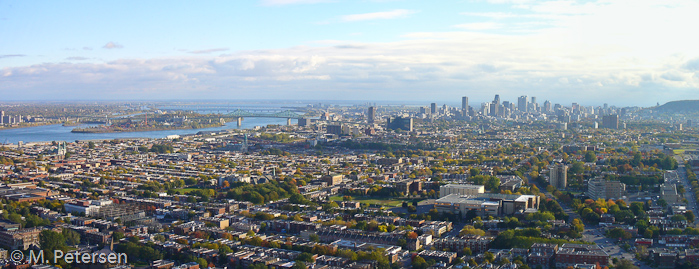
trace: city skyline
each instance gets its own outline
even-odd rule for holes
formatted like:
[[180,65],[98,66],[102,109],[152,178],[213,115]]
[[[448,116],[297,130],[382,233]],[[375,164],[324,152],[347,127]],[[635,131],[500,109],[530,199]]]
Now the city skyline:
[[478,1],[452,2],[437,6],[417,1],[370,1],[366,2],[267,0],[259,2],[190,4],[165,2],[137,3],[44,3],[40,6],[19,2],[0,4],[0,33],[13,39],[0,45],[0,89],[4,100],[151,100],[176,99],[274,99],[399,100],[424,103],[452,100],[451,105],[458,106],[461,96],[468,96],[471,103],[490,100],[495,93],[512,103],[519,95],[536,96],[540,105],[546,100],[566,105],[575,102],[585,105],[649,106],[675,100],[699,99],[699,53],[683,29],[698,22],[691,12],[699,4],[689,1],[655,2],[559,1]]

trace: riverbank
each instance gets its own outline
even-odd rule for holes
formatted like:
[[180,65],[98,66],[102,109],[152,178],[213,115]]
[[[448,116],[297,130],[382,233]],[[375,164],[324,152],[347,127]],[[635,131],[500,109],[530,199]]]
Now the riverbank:
[[100,126],[101,127],[80,128],[76,128],[70,131],[73,133],[112,133],[135,132],[165,131],[184,130],[194,130],[210,128],[215,128],[225,126],[224,124],[207,124],[200,127],[195,128],[191,126],[169,127],[164,126],[160,127],[143,127],[127,128],[113,127],[115,128]]
[[57,121],[55,122],[48,122],[34,123],[30,125],[20,125],[12,126],[0,125],[0,131],[4,130],[8,130],[26,128],[38,127],[42,126],[53,125],[59,123],[61,123]]
[[[168,130],[158,131],[132,132],[94,133],[73,133],[71,132],[74,127],[65,127],[60,124],[56,124],[4,130],[0,130],[0,143],[11,143],[15,144],[22,140],[25,145],[30,142],[53,141],[65,141],[70,142],[79,140],[83,141],[88,140],[102,139],[109,140],[113,139],[136,138],[165,138],[170,135],[180,135],[195,134],[202,131],[219,131],[229,129],[248,129],[256,126],[279,125],[286,124],[286,119],[278,118],[249,118],[244,121],[242,125],[238,126],[236,122],[228,122],[223,126],[211,128],[199,129]],[[294,119],[291,124],[295,123]]]

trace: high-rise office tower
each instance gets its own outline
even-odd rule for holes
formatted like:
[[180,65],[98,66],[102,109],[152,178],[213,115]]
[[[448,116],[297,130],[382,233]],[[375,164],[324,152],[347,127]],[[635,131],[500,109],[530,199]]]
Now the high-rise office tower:
[[494,101],[491,103],[490,110],[490,115],[495,117],[499,115],[499,104],[496,103],[496,101]]
[[499,94],[496,94],[494,98],[493,103],[497,104],[498,106],[500,103],[500,99]]
[[603,120],[602,127],[605,128],[614,129],[618,129],[619,127],[619,119],[618,115],[606,115],[608,116],[603,116]]
[[392,119],[390,118],[387,119],[387,128],[393,130],[402,129],[400,130],[412,132],[413,130],[413,118],[409,117],[396,117]]
[[527,110],[528,105],[527,102],[528,97],[525,94],[524,96],[520,96],[518,99],[518,110],[521,111],[526,112]]
[[469,108],[468,103],[468,97],[464,96],[463,98],[462,96],[462,116],[466,117],[467,115],[468,117],[468,112]]
[[549,182],[549,183],[557,189],[561,190],[566,188],[567,184],[567,168],[568,168],[565,164],[559,163],[558,163],[553,165],[554,166],[550,169]]
[[536,106],[537,105],[536,98],[537,97],[531,97],[531,102],[532,106]]
[[374,123],[375,119],[375,107],[372,106],[368,108],[367,117],[367,123],[372,124]]
[[480,113],[483,115],[489,115],[492,104],[491,102],[485,102],[487,103],[483,103],[481,109]]
[[431,103],[430,111],[432,115],[436,114],[437,110],[436,109],[436,103]]

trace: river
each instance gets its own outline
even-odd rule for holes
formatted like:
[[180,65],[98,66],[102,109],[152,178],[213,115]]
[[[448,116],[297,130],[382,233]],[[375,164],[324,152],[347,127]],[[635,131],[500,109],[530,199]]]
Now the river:
[[[266,126],[271,124],[286,125],[286,118],[263,118],[249,117],[242,120],[242,124],[239,128],[236,122],[230,122],[220,127],[197,129],[174,130],[158,131],[136,132],[100,133],[70,133],[76,126],[65,127],[60,124],[21,128],[0,130],[0,143],[10,143],[15,144],[21,141],[25,143],[30,142],[59,141],[63,141],[72,142],[78,140],[112,139],[119,138],[164,138],[169,135],[177,135],[194,134],[201,131],[214,131],[230,129],[250,129],[256,126]],[[297,124],[297,119],[291,119],[292,124]],[[95,125],[80,125],[80,127],[93,126]]]

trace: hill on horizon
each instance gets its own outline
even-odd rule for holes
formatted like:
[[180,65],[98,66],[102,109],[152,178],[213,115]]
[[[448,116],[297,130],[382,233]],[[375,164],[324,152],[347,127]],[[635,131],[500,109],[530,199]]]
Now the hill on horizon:
[[678,101],[674,101],[668,102],[660,106],[653,108],[653,110],[660,112],[699,112],[699,100],[680,100]]

